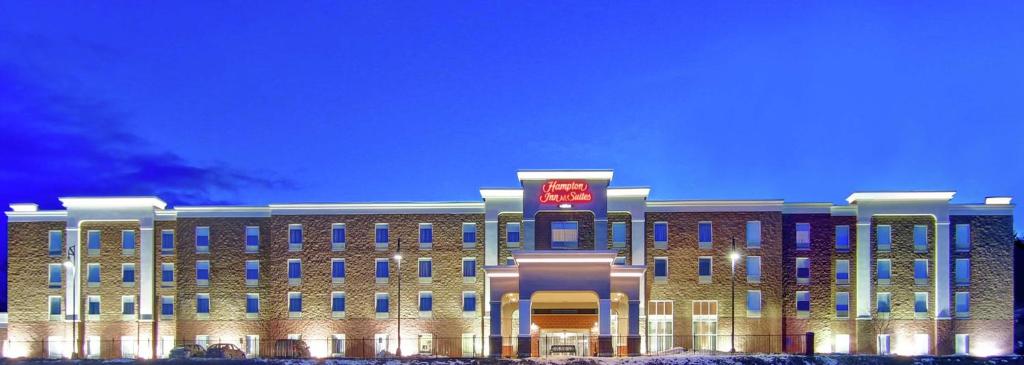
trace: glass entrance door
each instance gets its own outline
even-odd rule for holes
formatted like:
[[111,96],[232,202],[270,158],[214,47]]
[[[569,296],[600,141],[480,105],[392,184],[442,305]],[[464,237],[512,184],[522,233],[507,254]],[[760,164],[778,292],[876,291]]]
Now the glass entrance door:
[[693,346],[693,351],[716,351],[717,347],[718,322],[717,307],[717,301],[693,301],[692,312],[693,324],[692,322]]
[[583,330],[542,330],[540,334],[539,345],[539,350],[540,356],[588,356],[590,353],[590,336],[589,331]]

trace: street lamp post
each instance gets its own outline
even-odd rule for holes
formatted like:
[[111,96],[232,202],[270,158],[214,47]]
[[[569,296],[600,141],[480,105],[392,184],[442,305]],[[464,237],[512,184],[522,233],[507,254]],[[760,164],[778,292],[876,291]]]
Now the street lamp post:
[[397,310],[397,340],[396,357],[402,357],[401,346],[402,345],[401,338],[401,321],[402,317],[401,306],[401,286],[402,282],[401,271],[401,263],[402,259],[401,248],[401,239],[397,238],[397,249],[394,256],[397,266],[398,287]]
[[736,263],[739,258],[739,254],[736,250],[736,245],[735,238],[732,238],[732,251],[730,255],[732,273],[731,278],[732,303],[731,308],[731,326],[730,352],[735,353],[735,297],[736,289],[735,291],[736,284],[735,271]]

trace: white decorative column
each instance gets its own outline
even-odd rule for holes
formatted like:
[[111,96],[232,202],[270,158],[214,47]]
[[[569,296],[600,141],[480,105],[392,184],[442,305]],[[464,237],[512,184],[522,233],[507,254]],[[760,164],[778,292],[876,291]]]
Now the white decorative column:
[[485,221],[485,266],[494,266],[498,265],[498,221],[496,216],[491,218],[489,213]]
[[645,246],[645,219],[636,219],[635,216],[631,223],[631,265],[646,265]]
[[856,297],[857,319],[871,319],[871,267],[872,269],[871,258],[872,249],[871,242],[871,216],[858,216],[856,236]]
[[935,242],[935,292],[935,319],[950,319],[950,223],[947,217],[936,217]]

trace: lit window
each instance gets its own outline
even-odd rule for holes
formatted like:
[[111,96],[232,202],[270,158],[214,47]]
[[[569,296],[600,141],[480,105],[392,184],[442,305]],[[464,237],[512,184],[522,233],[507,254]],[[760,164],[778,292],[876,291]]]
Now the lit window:
[[925,355],[929,353],[931,345],[930,336],[925,333],[918,333],[914,335],[914,345],[913,349],[915,354],[920,355]]
[[331,235],[332,251],[340,251],[345,250],[347,244],[346,237],[346,225],[343,223],[336,223],[332,225],[331,231]]
[[914,247],[914,251],[918,253],[923,253],[928,251],[928,227],[925,225],[915,225],[913,231]]
[[346,297],[344,292],[332,292],[331,299],[331,305],[332,317],[337,318],[343,317],[346,310]]
[[655,248],[662,249],[667,248],[668,236],[668,222],[655,222],[653,228],[654,226],[654,244]]
[[[649,351],[663,351],[674,347],[673,335],[674,331],[673,320],[673,301],[651,300],[647,307],[648,313],[647,317],[648,321],[648,339]],[[717,302],[713,301],[693,301],[693,313],[696,318],[708,318],[713,316],[717,319]]]
[[698,247],[701,249],[711,249],[712,245],[713,236],[712,235],[712,223],[707,221],[703,222],[698,222]]
[[955,334],[955,355],[969,355],[969,334]]
[[654,260],[654,275],[655,281],[666,281],[668,273],[668,257],[655,257]]
[[418,261],[418,278],[420,283],[432,283],[432,260],[429,258],[419,258]]
[[389,310],[389,300],[388,293],[375,293],[375,311],[378,318],[383,317],[387,317]]
[[471,248],[475,247],[477,238],[476,237],[476,223],[463,223],[462,227],[463,229],[463,248]]
[[809,273],[810,275],[809,258],[796,258],[796,278],[797,284],[809,284]]
[[928,314],[928,292],[916,292],[914,296],[915,300],[914,305],[915,318],[927,318]]
[[970,280],[971,276],[970,271],[970,259],[955,259],[955,284],[959,286],[965,286],[970,284]]
[[87,278],[88,286],[92,287],[96,287],[100,285],[101,280],[100,269],[100,263],[88,263],[87,266]]
[[850,338],[848,334],[835,334],[835,345],[834,352],[837,353],[843,353],[841,354],[849,353],[850,349]]
[[928,284],[928,259],[915,259],[914,264],[914,273],[915,285],[923,286]]
[[161,263],[161,282],[163,287],[169,287],[173,285],[174,279],[174,263]]
[[96,295],[89,295],[87,301],[87,313],[93,320],[97,319],[100,314],[100,296]]
[[122,315],[125,317],[134,316],[135,312],[135,298],[132,294],[123,296],[121,301],[122,305]]
[[246,242],[245,251],[248,253],[257,253],[259,249],[260,232],[258,226],[247,226],[245,230],[246,234]]
[[332,284],[339,284],[344,282],[346,275],[346,267],[345,260],[341,258],[332,258],[331,270]]
[[207,260],[201,260],[196,262],[196,285],[202,287],[209,286],[210,274],[210,262]]
[[761,221],[747,221],[746,224],[746,242],[747,248],[761,248]]
[[50,230],[48,237],[48,251],[50,256],[61,256],[62,252],[63,240],[63,233],[59,230]]
[[161,254],[166,255],[172,255],[174,252],[174,230],[161,230]]
[[200,227],[196,227],[196,241],[195,241],[197,253],[209,253],[210,245],[210,231],[209,227],[202,226]]
[[122,230],[122,250],[124,255],[129,256],[134,255],[136,247],[135,235],[135,231],[131,230]]
[[797,314],[798,318],[805,318],[809,317],[810,305],[810,298],[809,291],[796,291],[796,304]]
[[612,247],[621,248],[626,246],[626,235],[627,227],[625,222],[612,222]]
[[747,256],[746,264],[747,276],[747,283],[760,283],[761,277],[761,257],[757,256]]
[[333,334],[331,338],[330,347],[331,348],[330,352],[332,357],[344,357],[345,355],[346,341],[345,334]]
[[963,252],[970,251],[971,241],[971,233],[969,224],[957,224],[955,227],[955,247],[956,251]]
[[304,240],[303,233],[303,228],[301,224],[289,224],[289,251],[301,251],[303,244]]
[[966,318],[970,317],[970,307],[969,292],[956,292],[954,296],[954,312],[956,317],[961,318]]
[[386,250],[389,244],[389,225],[386,223],[376,223],[375,226],[375,243],[376,249],[381,250]]
[[378,258],[375,262],[375,277],[377,283],[387,283],[389,278],[389,263],[388,259],[384,258]]
[[260,278],[259,261],[257,260],[247,260],[245,264],[245,270],[246,286],[257,286]]
[[160,315],[165,319],[171,319],[174,315],[174,296],[161,296],[161,310]]
[[698,282],[704,284],[711,283],[712,279],[712,257],[698,257]]
[[302,274],[302,268],[300,259],[287,259],[287,272],[289,285],[294,286],[301,284]]
[[302,294],[298,292],[288,292],[288,309],[290,317],[294,317],[301,314],[303,305],[302,300]]
[[463,312],[476,312],[476,292],[463,292],[463,303],[462,307]]
[[877,251],[891,251],[891,226],[887,225],[876,225],[876,231]]
[[196,309],[197,315],[201,318],[207,318],[210,312],[211,305],[209,293],[197,293],[196,296]]
[[133,287],[135,284],[135,265],[131,263],[122,265],[122,280],[123,286],[129,287]]
[[87,232],[88,254],[92,256],[98,255],[101,247],[101,236],[100,231],[96,230],[91,230]]
[[48,274],[49,272],[48,286],[51,288],[60,288],[62,285],[62,265],[57,263],[53,263],[48,265]]
[[801,250],[805,250],[810,249],[810,223],[796,223],[795,227],[796,231],[796,249]]
[[837,292],[835,298],[835,304],[836,318],[844,319],[849,317],[849,292]]
[[879,334],[877,337],[877,347],[879,355],[891,355],[891,339],[889,334]]
[[850,249],[850,227],[847,225],[840,225],[835,227],[835,247],[836,251],[841,252],[848,252]]
[[879,318],[889,318],[891,311],[891,293],[877,293],[877,301],[876,305]]
[[425,291],[419,293],[419,302],[418,309],[422,316],[425,312],[431,312],[433,303],[432,292]]
[[551,249],[574,249],[578,248],[578,223],[575,221],[557,221],[551,223]]
[[836,280],[836,285],[849,285],[849,270],[850,272],[849,260],[836,260],[835,270],[836,270],[835,278]]
[[258,293],[246,293],[246,312],[247,316],[258,315],[260,311],[260,302]]
[[463,278],[464,283],[472,283],[476,281],[476,277],[477,273],[476,268],[476,258],[463,258],[462,264],[462,268]]
[[433,229],[432,224],[428,223],[420,223],[419,226],[419,243],[421,249],[429,249],[432,247],[433,239]]
[[761,316],[761,290],[747,290],[747,318],[757,318]]
[[518,247],[520,243],[520,222],[510,222],[506,224],[506,242],[509,247]]
[[877,285],[891,285],[891,268],[892,264],[890,259],[879,259],[877,262],[876,274],[877,276]]

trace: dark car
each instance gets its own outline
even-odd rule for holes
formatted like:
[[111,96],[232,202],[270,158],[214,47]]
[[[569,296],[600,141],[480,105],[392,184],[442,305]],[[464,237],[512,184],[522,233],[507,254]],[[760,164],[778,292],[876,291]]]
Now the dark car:
[[239,359],[244,359],[246,354],[233,344],[223,343],[218,344],[214,344],[207,348],[205,356],[207,358]]
[[205,356],[206,352],[202,345],[194,344],[184,344],[173,348],[169,353],[169,357],[175,359],[183,359],[201,357]]
[[275,341],[274,357],[279,358],[310,358],[310,353],[308,345],[302,340],[292,339],[283,339]]

